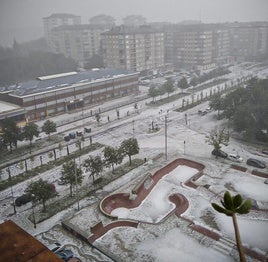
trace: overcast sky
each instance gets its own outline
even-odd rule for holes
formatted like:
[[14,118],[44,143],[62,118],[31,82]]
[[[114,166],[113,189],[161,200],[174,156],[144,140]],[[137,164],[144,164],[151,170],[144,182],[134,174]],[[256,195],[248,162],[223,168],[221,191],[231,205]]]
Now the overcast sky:
[[148,22],[160,21],[179,22],[185,20],[200,20],[206,23],[210,22],[257,21],[268,21],[268,0],[0,0],[0,45],[10,45],[15,37],[18,42],[34,39],[43,36],[42,18],[50,15],[53,13],[68,13],[80,15],[83,23],[87,23],[90,17],[100,14],[105,14],[113,16],[116,20],[116,24],[121,24],[122,18],[128,15],[137,14],[145,16]]

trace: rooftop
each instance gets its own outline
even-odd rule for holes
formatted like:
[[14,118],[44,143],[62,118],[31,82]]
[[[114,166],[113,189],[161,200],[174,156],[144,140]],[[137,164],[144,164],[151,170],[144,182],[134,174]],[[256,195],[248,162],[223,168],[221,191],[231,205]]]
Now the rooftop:
[[18,84],[14,87],[10,86],[9,90],[13,90],[13,95],[20,96],[24,96],[36,93],[44,92],[49,90],[53,90],[61,88],[65,88],[75,84],[83,83],[88,82],[92,82],[97,80],[113,78],[120,76],[121,77],[125,75],[133,74],[136,73],[128,70],[120,69],[111,69],[107,68],[105,69],[101,69],[82,72],[69,72],[61,74],[46,76],[37,77],[36,79],[21,83]]
[[1,261],[15,261],[19,262],[34,261],[43,261],[58,262],[63,261],[58,257],[39,241],[25,231],[12,221],[8,220],[0,225],[0,245]]
[[79,17],[81,16],[65,13],[55,13],[47,17],[42,18],[44,19],[59,18],[74,18]]

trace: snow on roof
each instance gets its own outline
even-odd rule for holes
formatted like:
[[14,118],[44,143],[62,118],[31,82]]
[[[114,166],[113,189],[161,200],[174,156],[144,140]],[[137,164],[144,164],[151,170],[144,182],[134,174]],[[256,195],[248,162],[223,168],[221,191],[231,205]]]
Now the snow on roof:
[[36,93],[46,92],[46,89],[54,89],[71,86],[75,84],[79,84],[79,83],[88,81],[89,82],[96,81],[102,79],[102,80],[115,77],[120,75],[122,77],[128,75],[135,74],[139,74],[139,73],[127,70],[121,69],[106,68],[104,69],[94,70],[82,72],[68,72],[66,73],[47,76],[38,77],[37,79],[28,81],[28,82],[19,83],[20,88],[10,88],[10,90],[14,90],[13,94],[16,96],[24,96]]
[[64,73],[51,75],[39,77],[37,77],[37,79],[43,81],[41,80],[45,80],[57,78],[67,76],[74,75],[78,73],[76,72],[66,72],[68,73]]

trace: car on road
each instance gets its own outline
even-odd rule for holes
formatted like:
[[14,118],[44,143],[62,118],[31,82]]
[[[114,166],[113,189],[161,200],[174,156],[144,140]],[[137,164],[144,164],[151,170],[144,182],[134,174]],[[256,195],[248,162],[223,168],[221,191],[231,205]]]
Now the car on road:
[[228,157],[228,154],[221,150],[217,150],[215,149],[210,153],[213,155],[217,157],[226,158]]
[[16,206],[20,206],[25,204],[31,201],[31,199],[32,199],[30,194],[24,194],[15,199],[15,204]]
[[249,158],[246,163],[247,163],[247,165],[253,166],[259,168],[266,168],[266,164],[263,162],[257,159]]
[[243,160],[243,158],[236,154],[229,154],[227,158],[232,161],[235,162],[242,162]]
[[51,251],[55,253],[58,252],[65,250],[64,249],[64,245],[59,244],[61,243],[56,242],[48,246],[48,247]]
[[60,251],[59,252],[55,252],[56,255],[62,259],[67,262],[68,261],[74,256],[74,253],[70,250],[66,250],[68,249]]
[[268,155],[268,149],[263,149],[262,152],[263,154]]

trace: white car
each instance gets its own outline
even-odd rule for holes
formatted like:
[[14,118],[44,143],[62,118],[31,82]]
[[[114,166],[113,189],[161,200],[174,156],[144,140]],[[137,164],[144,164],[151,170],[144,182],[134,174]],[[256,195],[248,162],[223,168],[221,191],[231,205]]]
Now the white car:
[[234,154],[229,154],[227,158],[228,159],[234,162],[242,162],[243,160],[243,158],[238,155]]

